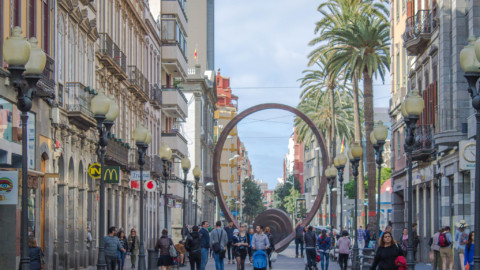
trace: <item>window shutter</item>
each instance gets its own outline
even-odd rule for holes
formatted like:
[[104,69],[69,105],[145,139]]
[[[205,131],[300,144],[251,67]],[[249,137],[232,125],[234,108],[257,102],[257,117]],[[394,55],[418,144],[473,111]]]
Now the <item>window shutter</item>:
[[407,18],[410,17],[414,16],[413,15],[413,10],[414,4],[413,0],[409,1],[407,3]]

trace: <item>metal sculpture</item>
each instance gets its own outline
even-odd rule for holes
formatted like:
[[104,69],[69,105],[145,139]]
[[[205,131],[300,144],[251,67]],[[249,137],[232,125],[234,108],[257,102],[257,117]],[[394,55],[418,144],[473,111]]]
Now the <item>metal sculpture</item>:
[[[293,107],[281,104],[271,103],[257,105],[242,112],[232,119],[226,126],[220,135],[214,151],[213,170],[213,180],[219,205],[225,216],[228,221],[232,221],[237,228],[239,228],[237,221],[232,215],[224,198],[220,181],[220,164],[222,149],[229,133],[239,122],[248,116],[256,112],[268,109],[278,109],[288,111],[293,113],[304,121],[310,127],[318,142],[321,151],[322,159],[322,166],[324,170],[328,165],[328,156],[325,145],[324,139],[315,125],[312,120],[300,111]],[[292,222],[287,213],[279,209],[268,209],[258,215],[255,220],[255,224],[260,224],[271,227],[273,233],[276,237],[276,242],[275,247],[278,252],[284,250],[295,237]],[[319,187],[317,196],[311,210],[303,221],[296,226],[304,226],[310,223],[320,206],[321,200],[325,194],[327,183],[324,173],[322,171],[322,176]]]

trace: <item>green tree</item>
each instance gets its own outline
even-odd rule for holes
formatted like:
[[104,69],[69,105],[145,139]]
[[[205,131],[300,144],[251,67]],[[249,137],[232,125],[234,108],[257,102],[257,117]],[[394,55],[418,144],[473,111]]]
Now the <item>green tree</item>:
[[290,190],[290,194],[284,198],[283,202],[284,202],[287,214],[288,213],[296,214],[295,213],[296,205],[296,200],[300,198],[301,196],[300,192],[294,188],[292,187]]
[[286,211],[286,209],[284,203],[284,198],[288,196],[290,194],[290,190],[292,187],[292,186],[291,182],[285,182],[285,184],[278,184],[274,191],[274,204],[273,202],[274,207],[280,209],[284,211]]
[[263,195],[259,186],[253,181],[249,179],[245,179],[243,186],[243,190],[244,194],[243,203],[244,204],[243,213],[247,221],[250,225],[252,223],[256,216],[267,208],[263,205]]
[[[354,199],[354,182],[352,177],[348,183],[344,184],[344,192],[345,196],[351,199]],[[392,170],[393,169],[384,167],[382,169],[381,181],[381,185],[383,185],[387,180],[391,178],[391,174]],[[375,193],[377,193],[377,189],[376,188],[378,176],[378,172],[377,170],[373,188],[375,191]],[[365,179],[364,184],[367,189],[369,185],[368,182],[368,175]]]

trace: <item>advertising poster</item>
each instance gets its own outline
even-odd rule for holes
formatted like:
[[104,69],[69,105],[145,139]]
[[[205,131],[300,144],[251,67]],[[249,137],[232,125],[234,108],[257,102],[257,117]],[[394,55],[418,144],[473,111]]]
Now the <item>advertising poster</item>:
[[18,201],[18,171],[0,171],[0,205],[16,205]]

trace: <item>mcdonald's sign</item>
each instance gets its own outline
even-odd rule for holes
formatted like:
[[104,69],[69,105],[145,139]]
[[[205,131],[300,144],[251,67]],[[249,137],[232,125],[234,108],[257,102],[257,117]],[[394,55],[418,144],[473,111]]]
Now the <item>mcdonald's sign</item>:
[[120,181],[121,175],[121,171],[119,166],[106,166],[105,169],[105,175],[104,182],[107,183],[114,184],[118,184]]

